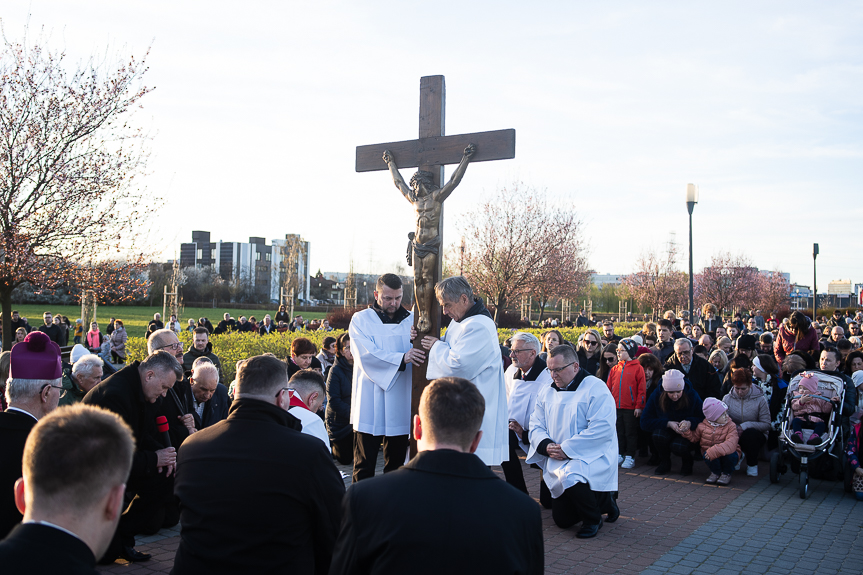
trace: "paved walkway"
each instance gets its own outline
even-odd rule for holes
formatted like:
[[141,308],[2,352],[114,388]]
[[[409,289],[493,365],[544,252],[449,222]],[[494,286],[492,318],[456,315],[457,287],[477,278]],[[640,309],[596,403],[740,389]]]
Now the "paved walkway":
[[[751,478],[736,472],[729,487],[710,486],[702,482],[709,473],[703,464],[696,462],[694,475],[685,478],[676,473],[656,477],[640,457],[640,465],[630,470],[621,470],[619,503],[621,516],[616,523],[604,525],[597,538],[586,540],[575,539],[576,528],[561,530],[553,524],[550,511],[542,510],[545,539],[546,574],[618,573],[656,575],[663,573],[703,573],[725,575],[736,573],[790,574],[807,572],[860,574],[863,570],[863,505],[843,492],[841,483],[811,480],[811,497],[804,501],[798,497],[796,475],[788,474],[775,486],[768,481],[766,461],[759,464],[760,478]],[[179,526],[139,540],[138,550],[154,554],[150,561],[138,564],[117,563],[98,569],[104,573],[144,574],[169,572],[179,539]],[[539,472],[522,465],[531,495],[538,499]],[[379,457],[378,473],[383,465]]]

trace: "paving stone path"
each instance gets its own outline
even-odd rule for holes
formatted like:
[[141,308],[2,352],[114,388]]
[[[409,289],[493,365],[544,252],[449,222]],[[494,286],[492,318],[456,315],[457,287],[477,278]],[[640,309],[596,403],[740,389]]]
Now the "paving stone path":
[[[767,477],[767,462],[759,464],[760,478],[751,478],[736,472],[729,488],[704,484],[703,480],[709,473],[703,464],[696,462],[694,474],[686,478],[675,473],[656,477],[640,457],[638,466],[630,470],[621,470],[619,504],[622,516],[613,524],[605,524],[596,539],[578,540],[573,536],[577,528],[562,530],[554,525],[550,511],[542,510],[545,545],[545,571],[551,574],[614,573],[656,575],[663,573],[733,574],[862,573],[863,568],[863,503],[844,493],[841,483],[812,480],[809,500],[799,499],[795,474],[784,475],[778,485],[771,484]],[[178,526],[138,540],[138,550],[153,554],[153,558],[146,563],[128,564],[121,560],[110,566],[98,568],[103,573],[145,574],[170,572],[179,539]],[[522,464],[530,494],[538,499],[539,472]],[[382,456],[378,461],[378,473],[382,472]],[[349,467],[337,466],[342,471],[350,473]]]

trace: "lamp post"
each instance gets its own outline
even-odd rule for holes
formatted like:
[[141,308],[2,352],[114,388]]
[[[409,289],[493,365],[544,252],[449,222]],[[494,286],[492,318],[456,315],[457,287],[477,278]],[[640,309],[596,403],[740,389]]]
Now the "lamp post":
[[816,259],[819,252],[819,246],[816,242],[813,245],[813,319],[812,317],[813,322],[817,322],[817,276]]
[[687,184],[686,197],[686,202],[689,215],[689,317],[690,325],[694,325],[693,307],[694,289],[693,262],[692,220],[692,215],[695,204],[698,202],[698,187],[694,184]]

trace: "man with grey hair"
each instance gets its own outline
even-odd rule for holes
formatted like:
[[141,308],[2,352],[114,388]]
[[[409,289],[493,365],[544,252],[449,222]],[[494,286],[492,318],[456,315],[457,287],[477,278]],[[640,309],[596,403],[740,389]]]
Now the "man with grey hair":
[[[166,508],[173,504],[173,474],[176,464],[176,448],[160,444],[154,423],[158,413],[153,407],[157,400],[164,397],[183,376],[182,366],[171,353],[158,349],[143,361],[135,361],[101,382],[88,392],[81,403],[102,407],[119,415],[132,429],[136,443],[132,467],[127,484],[127,497],[134,500],[122,517],[109,549],[102,561],[113,562],[118,556],[132,562],[149,560],[150,556],[134,549],[135,535],[157,531],[165,521]],[[175,338],[176,334],[165,329]]]
[[284,362],[275,357],[263,355],[250,358],[241,365],[237,374],[236,397],[228,418],[191,436],[179,452],[175,493],[180,500],[182,537],[177,549],[172,573],[176,575],[207,573],[327,573],[341,516],[341,500],[345,492],[344,485],[329,451],[318,439],[302,433],[300,421],[287,411],[290,405],[291,393]]
[[74,362],[68,384],[64,381],[65,395],[60,399],[59,406],[70,405],[80,402],[89,391],[102,380],[104,362],[98,355],[88,354],[83,356]]
[[24,341],[13,346],[10,357],[10,378],[6,385],[7,410],[0,413],[0,480],[0,538],[5,537],[14,526],[21,521],[22,515],[16,507],[14,497],[14,485],[22,473],[22,459],[27,438],[37,421],[55,409],[62,394],[62,372],[59,346],[42,331],[33,331],[27,335]]
[[429,351],[427,375],[429,379],[445,377],[461,377],[475,384],[485,399],[485,411],[482,427],[482,439],[475,453],[488,465],[498,465],[509,459],[506,393],[502,361],[496,325],[481,299],[475,297],[468,281],[462,276],[455,276],[443,280],[435,286],[435,293],[444,314],[453,319],[442,339],[432,336],[423,336],[422,347]]
[[[528,332],[518,332],[512,336],[511,358],[512,363],[504,374],[507,396],[509,424],[509,460],[501,463],[507,483],[528,494],[517,448],[524,453],[528,451],[530,443],[529,436],[529,422],[535,406],[536,395],[540,389],[552,383],[551,375],[546,368],[546,362],[538,356],[542,345],[536,336]],[[551,505],[551,497],[545,482],[540,480],[540,502],[548,509]]]
[[109,545],[123,509],[125,484],[131,465],[134,446],[132,434],[128,427],[116,414],[91,406],[77,405],[55,411],[40,420],[27,439],[23,459],[23,477],[16,482],[14,494],[17,506],[24,514],[23,522],[0,544],[0,564],[7,573],[36,573],[95,574],[94,565]]
[[[708,397],[721,398],[721,384],[717,372],[709,362],[701,357],[694,355],[692,342],[687,338],[681,338],[674,341],[674,354],[669,357],[664,366],[666,370],[674,369],[682,372],[702,400]],[[740,338],[747,338],[754,340],[753,336],[745,335]]]
[[[160,401],[157,407],[160,415],[164,415],[168,420],[172,445],[178,447],[188,435],[196,431],[194,416],[192,414],[192,394],[189,380],[185,375],[194,359],[188,361],[189,367],[186,367],[186,356],[183,352],[185,346],[179,340],[177,334],[168,329],[161,329],[154,332],[147,341],[148,350],[150,354],[160,350],[168,352],[176,358],[183,368],[184,375],[173,388],[167,391],[165,401]],[[200,336],[199,330],[206,332],[206,328],[198,327],[193,334],[193,341]],[[218,360],[214,354],[210,359],[215,358],[214,365]],[[208,343],[204,349],[211,349]]]
[[227,418],[230,405],[227,388],[219,382],[219,372],[215,365],[206,357],[198,357],[193,363],[189,382],[192,395],[193,414],[196,430],[203,429]]

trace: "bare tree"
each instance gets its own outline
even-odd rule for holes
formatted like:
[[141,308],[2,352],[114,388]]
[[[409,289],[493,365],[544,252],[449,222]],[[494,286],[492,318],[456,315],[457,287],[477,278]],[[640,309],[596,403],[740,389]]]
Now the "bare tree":
[[[464,273],[476,291],[487,296],[490,304],[494,305],[496,322],[511,301],[543,285],[547,292],[552,291],[548,284],[556,274],[546,268],[550,266],[562,267],[564,273],[578,274],[584,263],[585,246],[581,237],[581,222],[571,209],[549,205],[545,193],[521,182],[516,182],[498,191],[477,209],[463,216],[461,230],[465,238]],[[567,262],[554,261],[556,256],[566,256]]]
[[764,283],[764,277],[746,256],[721,252],[712,256],[710,264],[695,276],[695,297],[700,304],[713,303],[718,309],[720,314],[725,310],[730,310],[734,307],[742,307],[749,308],[754,306],[758,300]]
[[685,273],[676,269],[678,255],[678,247],[671,241],[664,253],[651,250],[641,253],[636,265],[636,271],[632,274],[625,276],[622,280],[623,295],[631,297],[637,302],[642,309],[652,309],[654,314],[661,315],[665,309],[681,306],[687,301],[687,277]]
[[[87,281],[99,282],[104,272],[113,277],[119,276],[113,263],[100,270],[100,262],[112,258],[119,264],[117,252],[134,244],[131,239],[151,212],[150,206],[158,205],[136,188],[137,178],[146,169],[148,136],[130,123],[133,110],[151,89],[142,85],[145,59],[103,63],[92,59],[67,72],[64,52],[54,52],[36,43],[31,45],[5,40],[0,55],[0,243],[0,303],[4,317],[10,317],[12,291],[23,283],[46,289]],[[4,349],[8,349],[12,340],[9,321],[3,324]],[[93,289],[98,285],[79,285],[83,289]]]
[[788,280],[778,271],[773,271],[766,275],[762,275],[761,285],[759,291],[759,296],[756,302],[757,306],[766,313],[771,313],[776,310],[781,306],[790,304],[790,285]]

